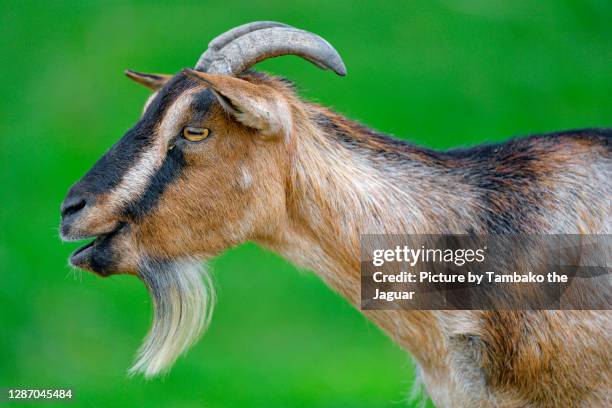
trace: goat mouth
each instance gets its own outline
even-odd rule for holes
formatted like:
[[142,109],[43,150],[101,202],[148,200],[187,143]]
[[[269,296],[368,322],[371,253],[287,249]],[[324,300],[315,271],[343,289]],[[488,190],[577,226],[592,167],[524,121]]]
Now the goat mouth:
[[74,266],[79,266],[87,259],[89,259],[94,246],[99,237],[95,237],[97,238],[87,244],[77,249],[71,254],[70,259],[70,263]]
[[108,246],[113,237],[119,233],[125,226],[125,223],[119,223],[115,229],[110,232],[95,236],[93,240],[75,250],[70,256],[69,261],[72,266],[83,269],[91,270],[96,272],[95,267],[92,263],[94,252],[98,247],[103,247]]

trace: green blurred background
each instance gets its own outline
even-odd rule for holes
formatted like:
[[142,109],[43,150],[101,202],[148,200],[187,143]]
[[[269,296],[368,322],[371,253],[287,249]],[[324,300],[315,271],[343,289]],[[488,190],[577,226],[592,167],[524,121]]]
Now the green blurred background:
[[293,406],[314,407],[405,406],[414,376],[411,359],[313,274],[298,271],[280,258],[249,244],[228,252],[212,264],[220,298],[210,331],[166,377],[148,382],[125,374],[150,322],[150,304],[143,285],[134,277],[116,276],[105,280],[67,268],[67,256],[78,244],[63,244],[58,240],[59,205],[67,190],[137,119],[148,92],[124,78],[123,69],[172,73],[193,65],[211,37],[238,24],[261,19],[281,21],[319,33],[336,46],[348,66],[348,76],[342,79],[291,56],[261,63],[258,68],[294,79],[302,94],[372,126],[420,144],[442,148],[503,139],[514,135],[612,124],[612,4],[609,0],[571,1],[434,0],[391,2],[319,1],[205,1],[177,2],[3,1],[0,17],[1,92],[0,108],[0,387],[72,387],[76,396],[72,406],[162,406],[185,407]]

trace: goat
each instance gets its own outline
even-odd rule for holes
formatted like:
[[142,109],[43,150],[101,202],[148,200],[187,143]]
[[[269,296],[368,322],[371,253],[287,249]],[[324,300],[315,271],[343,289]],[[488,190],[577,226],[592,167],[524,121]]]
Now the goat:
[[[173,76],[126,71],[127,76],[153,91],[138,122],[70,189],[61,207],[61,235],[64,240],[96,239],[71,254],[70,264],[103,276],[120,273],[139,275],[153,297],[154,321],[131,372],[152,376],[165,371],[207,326],[214,301],[210,280],[199,264],[231,247],[250,241],[277,252],[299,266],[316,271],[327,284],[357,307],[360,301],[360,234],[546,233],[607,234],[611,232],[612,161],[610,129],[584,129],[514,139],[501,144],[441,152],[418,147],[377,132],[321,106],[301,99],[288,80],[249,70],[258,61],[291,53],[342,76],[347,72],[338,52],[321,37],[277,22],[256,22],[237,27],[214,39],[193,69],[185,69]],[[436,311],[368,310],[363,313],[413,356],[427,393],[438,406],[498,406],[511,407],[603,406],[611,404],[612,315],[607,311]]]

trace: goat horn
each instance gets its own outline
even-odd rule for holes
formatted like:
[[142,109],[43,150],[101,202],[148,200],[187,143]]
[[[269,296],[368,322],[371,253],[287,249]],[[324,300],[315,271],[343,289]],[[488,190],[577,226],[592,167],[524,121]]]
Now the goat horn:
[[[297,55],[324,69],[330,69],[342,76],[346,75],[346,68],[341,58],[335,49],[324,39],[310,32],[290,27],[271,27],[269,28],[260,28],[237,37],[233,35],[234,39],[229,41],[220,49],[205,52],[196,65],[196,69],[211,73],[235,75],[240,73],[259,62],[266,59],[284,55]],[[212,41],[225,36],[225,34]]]
[[238,26],[216,37],[208,43],[208,48],[201,56],[196,65],[196,68],[206,72],[209,66],[215,58],[215,54],[226,45],[237,38],[256,30],[275,27],[291,27],[282,23],[271,21],[257,21]]
[[208,43],[208,48],[212,50],[218,51],[226,45],[237,38],[254,31],[267,28],[280,27],[290,27],[290,26],[279,22],[269,21],[257,21],[238,26],[216,37]]

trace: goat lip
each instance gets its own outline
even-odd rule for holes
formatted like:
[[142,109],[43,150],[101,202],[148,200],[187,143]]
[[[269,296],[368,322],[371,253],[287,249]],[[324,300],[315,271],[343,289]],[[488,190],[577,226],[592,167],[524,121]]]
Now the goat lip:
[[70,264],[76,267],[81,267],[86,264],[89,260],[95,244],[98,239],[97,237],[96,239],[81,247],[80,247],[72,253],[70,257]]
[[91,266],[90,264],[95,247],[99,244],[103,244],[110,239],[124,228],[127,224],[122,222],[118,224],[114,230],[109,232],[89,237],[94,239],[85,245],[78,248],[72,253],[69,259],[70,264],[75,267],[90,270]]
[[63,242],[72,242],[90,239],[95,239],[102,236],[114,234],[126,226],[126,221],[116,221],[103,230],[92,233],[88,231],[82,231],[77,228],[73,228],[72,224],[63,220],[60,225],[60,237]]

